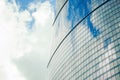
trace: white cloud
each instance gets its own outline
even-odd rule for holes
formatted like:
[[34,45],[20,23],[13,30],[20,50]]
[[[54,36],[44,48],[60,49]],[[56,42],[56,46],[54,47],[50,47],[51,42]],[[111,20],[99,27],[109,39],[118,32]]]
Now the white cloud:
[[7,61],[7,63],[6,61],[3,67],[2,65],[2,69],[1,69],[4,74],[4,77],[2,78],[5,78],[0,80],[26,80],[20,73],[15,65],[16,64],[14,64],[11,62]]
[[50,3],[48,1],[44,2],[44,3],[39,5],[38,7],[37,5],[37,11],[32,14],[33,16],[36,20],[36,24],[38,24],[40,26],[46,26],[46,24],[48,21],[51,22],[53,18],[53,11],[52,11]]
[[[49,2],[48,1],[42,4],[38,4],[36,7],[36,12],[34,12],[32,13],[32,17],[34,17],[35,21],[34,28],[33,26],[33,31],[27,38],[29,42],[32,46],[32,52],[31,50],[29,56],[30,54],[33,58],[31,64],[35,64],[32,62],[36,61],[37,64],[41,66],[42,67],[36,68],[41,71],[40,72],[36,71],[36,70],[33,66],[33,68],[37,75],[38,74],[40,75],[36,76],[38,75],[31,77],[31,79],[29,80],[32,80],[36,78],[37,77],[38,79],[36,80],[48,80],[46,79],[47,77],[47,65],[49,58],[50,49],[50,45],[52,41],[51,42],[52,38],[51,40],[52,34],[52,24],[54,16],[54,15],[53,11]],[[29,74],[33,73],[31,69],[30,68],[31,73],[30,71]],[[36,54],[38,58],[35,58],[34,60],[34,56],[36,56]],[[23,67],[21,68],[25,71],[23,68]],[[27,74],[28,73],[24,74],[27,75]],[[27,64],[27,61],[26,62]],[[25,69],[25,66],[24,67]]]
[[9,4],[6,3],[5,0],[1,0],[0,3],[1,6],[0,11],[0,74],[3,76],[0,76],[0,80],[25,80],[25,79],[21,74],[15,65],[16,64],[13,64],[11,59],[14,57],[18,57],[20,53],[16,53],[19,52],[19,46],[18,48],[19,44],[18,46],[20,40],[19,39],[21,38],[19,32],[18,24],[17,19],[18,13],[13,11],[15,10],[12,8],[13,6]]
[[[0,5],[3,7],[0,7],[0,80],[26,80],[29,78],[25,76],[27,75],[22,74],[16,65],[17,64],[14,64],[12,60],[18,60],[23,58],[24,56],[34,54],[39,54],[40,62],[40,64],[38,61],[38,65],[43,65],[46,70],[46,65],[48,61],[49,56],[51,39],[52,31],[51,24],[53,20],[54,16],[54,14],[51,6],[49,2],[47,0],[45,3],[41,4],[39,3],[35,5],[36,4],[31,4],[29,10],[26,10],[22,12],[18,12],[18,8],[19,8],[15,3],[15,1],[13,4],[7,3],[6,4],[5,0],[0,0]],[[30,31],[26,28],[26,22],[28,22],[32,20],[33,18],[35,19],[35,23],[32,29],[32,32],[28,32]],[[30,13],[30,10],[34,10],[32,9],[36,8],[36,12]],[[41,71],[40,73],[37,73],[42,75]],[[45,71],[44,75],[45,77],[46,72]],[[43,80],[46,78],[44,77],[44,79],[41,80]]]

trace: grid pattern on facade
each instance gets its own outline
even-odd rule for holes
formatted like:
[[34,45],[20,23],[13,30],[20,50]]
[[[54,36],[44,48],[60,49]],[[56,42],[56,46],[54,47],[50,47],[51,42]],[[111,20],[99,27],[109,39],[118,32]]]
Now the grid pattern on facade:
[[[87,19],[83,19],[85,20],[79,24],[66,38],[63,42],[61,46],[57,49],[56,53],[53,58],[49,66],[50,74],[50,80],[97,80],[95,79],[102,80],[110,80],[108,79],[115,80],[119,80],[120,78],[120,1],[118,0],[111,0],[106,4],[102,6],[90,15],[91,19],[91,21],[100,31],[100,35],[95,38],[92,36],[88,27],[87,28],[88,24],[86,23]],[[97,5],[95,5],[96,0],[93,0],[93,7]],[[62,10],[60,14],[63,14]],[[67,6],[68,4],[64,5]],[[57,24],[57,20],[56,23],[54,24]]]

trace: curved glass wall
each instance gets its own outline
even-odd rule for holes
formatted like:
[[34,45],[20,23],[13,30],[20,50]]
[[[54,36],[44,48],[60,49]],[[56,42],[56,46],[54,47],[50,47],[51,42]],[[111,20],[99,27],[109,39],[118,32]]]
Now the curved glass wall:
[[[120,78],[120,0],[68,0],[66,1],[62,0],[64,6],[58,6],[59,8],[58,9],[62,8],[55,20],[55,21],[53,25],[55,29],[54,46],[53,45],[54,51],[48,64],[49,74],[49,80],[119,80]],[[58,3],[60,2],[55,1]]]

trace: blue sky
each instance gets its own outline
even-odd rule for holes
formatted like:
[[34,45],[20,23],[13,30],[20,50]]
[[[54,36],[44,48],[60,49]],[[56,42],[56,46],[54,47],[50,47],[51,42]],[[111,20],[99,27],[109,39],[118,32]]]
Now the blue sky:
[[[18,9],[21,11],[27,10],[25,9],[28,9],[29,4],[38,2],[43,3],[48,0],[15,0],[16,4],[21,7]],[[55,5],[55,0],[49,0],[50,4],[52,4],[53,8]],[[8,2],[13,3],[13,0],[8,0]]]
[[[53,0],[49,1],[43,0],[7,0],[9,1],[4,0],[0,0],[0,6],[1,4],[0,13],[0,37],[0,80],[47,80],[47,66],[46,68],[49,59],[50,53],[51,39],[53,32],[51,27],[53,19],[54,19],[54,13],[53,6],[52,4],[54,3]],[[7,25],[6,23],[7,21]]]
[[[35,6],[33,10],[29,10],[29,6],[32,4],[36,4],[40,3],[41,4],[47,1],[48,0],[8,0],[8,3],[14,4],[15,3],[17,5],[19,13],[20,12],[24,12],[22,11],[28,10],[30,12],[32,19],[32,20],[26,22],[26,26],[28,29],[32,29],[33,25],[34,27],[35,20],[33,16],[32,17],[32,13],[36,11],[36,7]],[[49,4],[50,3],[52,8],[54,9],[55,7],[55,0],[49,0]]]
[[20,6],[19,10],[20,8],[20,11],[23,11],[27,9],[29,5],[29,4],[33,3],[38,2],[42,3],[46,1],[44,0],[37,0],[39,1],[33,0],[16,0],[16,4]]

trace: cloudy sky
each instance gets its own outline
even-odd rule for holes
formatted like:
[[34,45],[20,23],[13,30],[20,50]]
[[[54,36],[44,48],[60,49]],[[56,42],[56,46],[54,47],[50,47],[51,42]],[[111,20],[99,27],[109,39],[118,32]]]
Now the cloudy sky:
[[51,27],[54,17],[54,9],[53,11],[54,0],[0,0],[0,80],[46,80],[48,79],[47,75],[47,68],[46,68],[50,55],[50,50],[52,42],[52,36],[53,32],[52,25]]

